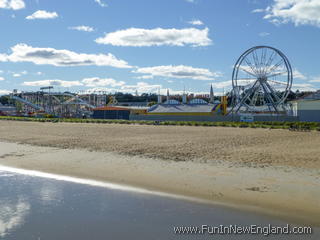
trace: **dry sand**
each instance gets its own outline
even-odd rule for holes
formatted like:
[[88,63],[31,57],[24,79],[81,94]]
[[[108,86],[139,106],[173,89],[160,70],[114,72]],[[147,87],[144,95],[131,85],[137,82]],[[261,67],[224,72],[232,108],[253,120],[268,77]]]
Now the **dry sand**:
[[320,132],[294,132],[286,130],[252,129],[213,127],[167,126],[158,126],[136,125],[64,123],[43,123],[8,121],[0,121],[0,140],[24,143],[41,146],[49,146],[63,148],[73,148],[112,152],[124,154],[181,161],[199,161],[204,162],[221,161],[229,161],[251,166],[256,164],[270,166],[288,166],[320,169]]
[[[6,121],[0,121],[0,164],[4,165],[53,173],[113,182],[143,187],[148,189],[180,194],[222,203],[242,205],[257,211],[261,211],[300,222],[309,223],[320,226],[320,134],[316,132],[291,132],[287,130],[247,129],[208,127],[122,125],[63,123],[41,123]],[[30,144],[35,146],[16,144],[17,143]]]

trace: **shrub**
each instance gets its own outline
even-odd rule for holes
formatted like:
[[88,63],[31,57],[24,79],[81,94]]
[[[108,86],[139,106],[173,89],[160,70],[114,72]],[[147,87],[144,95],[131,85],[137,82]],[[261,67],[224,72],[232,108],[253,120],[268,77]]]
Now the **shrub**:
[[151,125],[168,125],[191,126],[201,126],[210,127],[219,126],[223,127],[256,128],[282,129],[287,129],[295,131],[308,131],[315,130],[320,131],[320,123],[316,122],[256,122],[252,123],[238,122],[208,122],[186,121],[139,121],[115,119],[90,119],[68,118],[53,118],[50,116],[49,118],[41,117],[26,117],[4,116],[0,116],[0,120],[19,121],[45,122],[50,122],[55,123],[59,122],[78,123],[88,123],[111,124],[128,124]]

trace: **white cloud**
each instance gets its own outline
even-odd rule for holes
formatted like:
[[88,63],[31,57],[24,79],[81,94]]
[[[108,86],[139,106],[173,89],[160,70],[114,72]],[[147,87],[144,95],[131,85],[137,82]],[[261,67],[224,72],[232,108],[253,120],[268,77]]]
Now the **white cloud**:
[[4,62],[7,61],[7,55],[5,54],[0,54],[0,62]]
[[112,92],[112,93],[116,92],[131,93],[136,93],[134,92],[138,91],[138,93],[143,93],[158,92],[158,90],[163,86],[156,84],[151,84],[144,82],[138,82],[137,84],[131,85],[123,85],[118,87],[104,88],[94,88],[88,89],[84,92],[89,92],[87,93],[98,91]]
[[133,85],[125,85],[121,87],[122,92],[123,91],[130,92],[135,92],[137,90],[139,92],[145,93],[150,92],[156,92],[160,87],[161,89],[161,85],[155,84],[151,84],[144,82],[138,82],[137,84]]
[[145,75],[136,77],[134,78],[138,79],[153,79],[153,76],[151,75]]
[[124,86],[125,84],[125,82],[123,81],[117,81],[111,78],[104,78],[95,77],[91,78],[86,78],[82,80],[82,82],[85,86],[92,87],[99,87],[108,86],[115,87]]
[[[125,86],[126,83],[123,81],[117,81],[111,78],[105,78],[94,77],[90,78],[85,78],[80,81],[69,81],[57,79],[48,80],[28,81],[23,82],[23,85],[28,86],[47,86],[52,85],[50,86],[69,87],[83,86],[88,87],[104,87],[109,86],[114,88],[117,87],[121,87],[121,88]],[[129,86],[124,87],[126,88]]]
[[10,55],[4,54],[0,54],[0,62],[10,61],[11,62],[31,62],[38,65],[47,64],[57,66],[86,66],[90,65],[103,66],[109,66],[119,68],[131,68],[126,61],[117,59],[114,55],[110,54],[90,54],[78,53],[67,50],[59,50],[52,48],[37,48],[30,46],[20,43],[11,48],[12,52]]
[[44,10],[39,10],[35,12],[31,15],[26,17],[27,20],[42,19],[53,19],[58,17],[58,14],[55,12],[48,12]]
[[28,86],[51,86],[68,87],[80,86],[84,85],[80,82],[78,81],[68,81],[56,79],[52,79],[54,80],[45,80],[33,81],[29,81],[23,82],[23,85]]
[[251,12],[254,13],[258,13],[265,12],[265,9],[255,9]]
[[12,71],[8,72],[13,74],[11,75],[14,77],[22,77],[20,76],[25,75],[29,73],[27,71],[17,72],[10,72]]
[[86,26],[83,25],[79,26],[69,27],[69,29],[74,30],[88,32],[93,32],[94,30],[95,29],[89,26]]
[[97,3],[102,7],[107,7],[108,5],[104,2],[101,0],[95,0],[96,4]]
[[270,35],[270,33],[266,32],[263,32],[259,33],[259,36],[261,37],[265,37]]
[[317,90],[314,85],[307,83],[303,83],[299,84],[295,83],[292,86],[292,90],[294,91],[298,90],[303,91],[315,91]]
[[191,3],[195,3],[197,1],[195,0],[184,0],[187,2]]
[[0,81],[4,81],[5,79],[2,77],[0,77]]
[[203,25],[204,24],[201,20],[195,19],[192,20],[188,22],[188,23],[192,25]]
[[11,93],[11,91],[2,89],[0,89],[0,95],[6,95]]
[[157,66],[153,67],[137,68],[139,69],[133,71],[134,73],[147,74],[147,75],[141,77],[144,78],[158,77],[177,78],[184,79],[207,80],[212,80],[216,77],[222,76],[221,75],[221,73],[217,72],[211,72],[210,70],[203,68],[196,68],[189,66],[180,65],[176,66],[170,65],[166,65],[168,66]]
[[320,83],[320,76],[312,78],[309,82],[314,83]]
[[308,78],[306,76],[301,73],[301,72],[296,69],[294,69],[293,72],[293,78],[297,78],[300,79],[305,80]]
[[221,89],[226,88],[228,88],[232,86],[232,82],[231,80],[227,80],[229,81],[217,82],[212,83],[213,88]]
[[266,14],[263,18],[267,19],[276,24],[286,23],[293,22],[296,26],[301,25],[312,25],[320,27],[320,0],[274,0],[274,4],[266,8]]
[[0,8],[8,9],[17,10],[25,8],[25,4],[23,0],[0,0]]
[[194,47],[205,46],[212,44],[212,40],[208,37],[209,31],[208,27],[202,30],[194,28],[176,29],[175,28],[169,29],[158,28],[154,29],[131,28],[122,30],[105,34],[106,35],[95,40],[98,44],[110,44],[116,46],[131,46],[135,47],[150,46],[161,46],[165,45],[172,46],[184,46],[189,45]]

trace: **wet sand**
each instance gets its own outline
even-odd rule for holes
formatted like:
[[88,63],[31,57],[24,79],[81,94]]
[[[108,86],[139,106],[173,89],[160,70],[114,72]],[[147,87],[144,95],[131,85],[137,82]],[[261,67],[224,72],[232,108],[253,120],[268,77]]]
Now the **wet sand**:
[[259,211],[278,216],[278,217],[308,224],[320,225],[320,150],[318,146],[320,142],[320,134],[316,132],[299,133],[282,130],[220,128],[167,126],[117,125],[62,123],[41,123],[1,121],[0,165],[10,166],[84,178],[106,181],[142,187],[148,189],[189,196],[229,205],[236,205],[254,211]]

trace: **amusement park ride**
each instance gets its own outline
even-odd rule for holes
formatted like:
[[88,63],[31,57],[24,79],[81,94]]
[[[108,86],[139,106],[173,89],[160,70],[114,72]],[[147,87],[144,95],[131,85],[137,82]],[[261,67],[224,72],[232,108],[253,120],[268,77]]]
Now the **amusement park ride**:
[[292,69],[288,59],[280,50],[267,46],[256,46],[244,52],[237,61],[234,67],[232,77],[232,84],[233,88],[232,93],[232,106],[228,113],[237,114],[247,113],[254,114],[264,113],[269,114],[285,114],[288,109],[285,103],[287,97],[291,90],[293,78]]
[[[10,96],[12,99],[22,104],[23,109],[22,111],[26,113],[39,115],[40,114],[48,114],[63,117],[78,117],[91,114],[92,109],[96,107],[93,103],[92,99],[90,99],[91,95],[80,95],[67,92],[50,92],[54,88],[51,86],[41,88],[41,91],[33,92],[27,92],[17,93],[15,90]],[[98,100],[94,95],[93,99],[95,104],[98,104]]]

